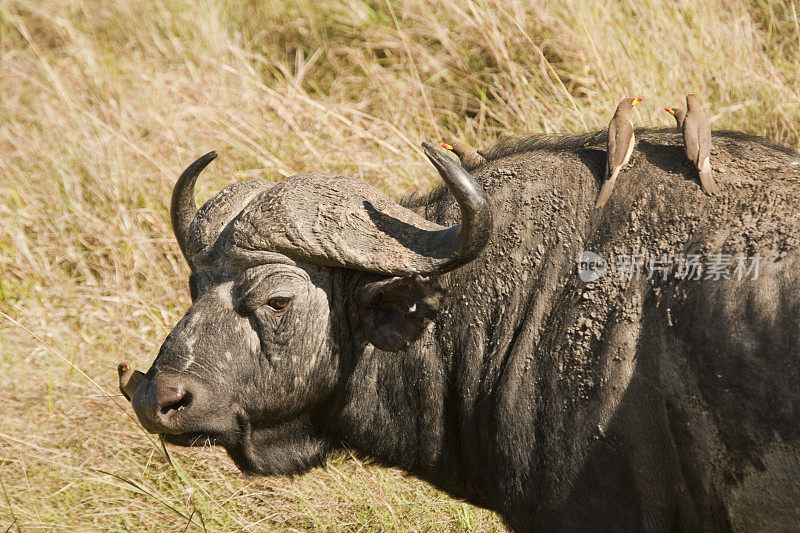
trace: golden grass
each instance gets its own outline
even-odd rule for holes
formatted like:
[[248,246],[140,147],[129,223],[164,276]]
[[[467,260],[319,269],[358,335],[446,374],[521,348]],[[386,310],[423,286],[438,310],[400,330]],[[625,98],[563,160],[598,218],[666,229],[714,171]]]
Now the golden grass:
[[642,124],[672,124],[662,106],[680,104],[687,89],[700,94],[717,129],[740,129],[800,148],[800,4],[796,0],[480,1],[455,2],[331,0],[262,3],[239,0],[102,1],[0,0],[0,482],[0,528],[78,530],[410,530],[499,530],[496,516],[453,500],[396,470],[377,468],[343,457],[299,479],[244,479],[218,449],[169,449],[169,456],[135,421],[116,390],[115,365],[122,358],[146,369],[163,338],[187,307],[186,269],[168,226],[167,203],[176,175],[198,155],[214,148],[222,153],[200,184],[202,201],[230,181],[259,177],[272,180],[310,171],[345,173],[377,184],[395,196],[436,182],[418,147],[420,140],[462,139],[477,145],[489,145],[501,132],[577,132],[604,127],[621,95],[645,96],[636,119]]

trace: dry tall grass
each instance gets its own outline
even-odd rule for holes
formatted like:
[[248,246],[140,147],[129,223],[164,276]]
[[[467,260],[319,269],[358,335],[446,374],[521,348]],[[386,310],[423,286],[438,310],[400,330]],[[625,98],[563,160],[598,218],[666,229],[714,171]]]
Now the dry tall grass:
[[637,107],[640,124],[671,124],[661,106],[681,103],[684,90],[693,89],[708,105],[716,128],[736,128],[800,147],[800,4],[795,0],[568,0],[429,2],[418,0],[301,0],[295,1],[195,0],[0,0],[0,528],[86,530],[372,530],[395,529],[500,530],[497,517],[446,497],[421,482],[347,458],[333,459],[327,468],[294,480],[241,478],[221,451],[169,449],[169,455],[136,423],[116,390],[115,365],[121,358],[147,368],[163,338],[187,307],[186,269],[168,226],[167,203],[176,175],[198,155],[214,147],[223,154],[201,181],[201,201],[229,181],[257,177],[272,179],[312,171],[339,172],[376,183],[394,195],[428,186],[436,180],[418,149],[419,141],[459,138],[484,146],[505,130],[578,132],[603,127],[621,95],[645,96],[647,105]]

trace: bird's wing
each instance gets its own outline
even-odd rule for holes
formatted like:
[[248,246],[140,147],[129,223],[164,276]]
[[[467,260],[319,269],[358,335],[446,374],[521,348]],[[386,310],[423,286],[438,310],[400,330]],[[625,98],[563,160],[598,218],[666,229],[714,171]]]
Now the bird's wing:
[[615,139],[613,143],[613,151],[611,148],[611,134],[609,134],[609,162],[612,172],[614,168],[624,164],[630,145],[633,134],[633,128],[629,121],[622,121],[615,125],[614,129],[615,135]]
[[606,152],[607,158],[606,172],[605,179],[608,180],[613,170],[613,164],[614,154],[616,150],[617,138],[617,132],[616,121],[612,120],[609,125],[607,139],[607,148]]
[[698,117],[695,115],[688,115],[688,113],[684,123],[684,129],[683,134],[686,154],[688,159],[697,166],[699,162],[700,146],[700,132]]
[[702,165],[704,161],[708,160],[710,158],[711,142],[711,135],[710,126],[708,121],[703,115],[698,134],[699,149],[698,156],[698,167]]

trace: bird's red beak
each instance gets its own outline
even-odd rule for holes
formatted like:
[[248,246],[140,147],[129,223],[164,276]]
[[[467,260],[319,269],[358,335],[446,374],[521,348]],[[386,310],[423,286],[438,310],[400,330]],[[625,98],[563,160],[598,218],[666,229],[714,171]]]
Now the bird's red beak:
[[448,150],[453,150],[453,146],[452,145],[443,143],[442,145],[441,143],[441,147]]
[[642,97],[634,99],[631,103],[631,105],[635,106],[636,105],[640,102],[644,100],[643,99],[644,98],[640,98]]
[[675,110],[671,108],[664,108],[664,110],[673,115],[675,115]]

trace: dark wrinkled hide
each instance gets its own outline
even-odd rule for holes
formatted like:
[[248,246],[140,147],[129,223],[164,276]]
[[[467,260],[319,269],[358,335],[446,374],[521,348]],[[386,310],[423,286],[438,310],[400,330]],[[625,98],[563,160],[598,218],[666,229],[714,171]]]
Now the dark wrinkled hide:
[[[591,135],[551,141],[541,137],[510,141],[486,153],[489,160],[475,175],[491,197],[496,233],[477,261],[435,278],[393,278],[273,256],[262,265],[244,267],[236,257],[212,255],[193,265],[193,305],[168,337],[132,403],[143,420],[156,420],[147,410],[155,393],[190,392],[160,415],[164,421],[152,428],[181,445],[206,436],[225,446],[241,470],[269,474],[294,474],[322,463],[330,449],[347,446],[382,463],[400,467],[457,496],[500,512],[517,531],[783,531],[800,529],[800,166],[798,154],[739,134],[715,133],[712,159],[721,195],[712,199],[702,193],[676,132],[637,131],[637,149],[604,210],[592,209],[606,161],[599,136]],[[587,285],[576,276],[576,258],[586,248],[607,257],[624,252],[761,254],[760,279],[743,281],[621,281],[608,277]],[[458,210],[447,191],[440,190],[412,203],[420,214],[441,225],[458,222]],[[287,310],[275,311],[266,304],[275,293],[294,296]],[[367,341],[401,352],[382,352]],[[237,213],[219,215],[224,226]],[[212,199],[198,218],[216,208]]]

